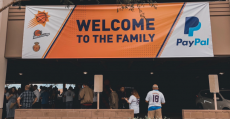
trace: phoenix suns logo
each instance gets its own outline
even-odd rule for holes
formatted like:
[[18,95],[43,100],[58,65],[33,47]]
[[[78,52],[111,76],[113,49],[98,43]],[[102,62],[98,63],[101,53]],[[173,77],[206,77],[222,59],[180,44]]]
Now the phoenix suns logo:
[[35,30],[34,33],[33,39],[40,38],[40,37],[49,36],[51,34],[49,33],[42,33],[42,31],[40,30]]
[[41,25],[44,27],[45,27],[47,21],[48,23],[49,21],[49,19],[50,15],[49,17],[48,12],[42,11],[44,12],[38,11],[38,13],[34,15],[36,16],[31,20],[30,21],[28,27],[28,28],[32,28],[40,24]]

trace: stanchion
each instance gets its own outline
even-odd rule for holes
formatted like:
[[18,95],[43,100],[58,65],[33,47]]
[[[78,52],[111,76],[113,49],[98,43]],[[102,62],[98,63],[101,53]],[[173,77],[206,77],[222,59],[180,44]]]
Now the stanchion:
[[215,110],[217,110],[217,102],[216,97],[216,93],[214,93],[214,100]]
[[99,109],[99,101],[100,103],[99,97],[99,95],[100,97],[99,92],[97,92],[97,109]]

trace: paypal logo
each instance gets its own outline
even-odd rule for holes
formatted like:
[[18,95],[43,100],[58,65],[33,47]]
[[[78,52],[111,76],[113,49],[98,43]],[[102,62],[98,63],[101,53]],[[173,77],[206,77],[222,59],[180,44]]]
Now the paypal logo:
[[205,45],[209,45],[209,38],[206,39],[208,40],[202,40],[198,38],[196,38],[195,41],[188,41],[184,40],[184,41],[181,39],[177,39],[177,44],[175,45],[179,46],[177,45],[182,44],[184,46],[189,46],[190,47],[194,45],[196,46],[199,45],[204,46]]
[[189,37],[192,37],[194,32],[194,31],[198,31],[201,27],[201,23],[200,23],[198,18],[196,17],[186,17],[185,21],[185,25],[184,34],[188,34]]
[[[194,31],[196,31],[200,30],[201,26],[201,22],[198,21],[200,20],[196,17],[186,17],[185,19],[185,23],[184,34],[186,34],[187,35],[188,33],[188,37],[193,37],[194,33]],[[177,46],[182,45],[182,46],[186,46],[190,47],[199,45],[204,46],[210,45],[209,44],[209,38],[205,39],[207,40],[202,40],[199,38],[194,38],[194,40],[183,40],[182,38],[178,38],[176,44]]]

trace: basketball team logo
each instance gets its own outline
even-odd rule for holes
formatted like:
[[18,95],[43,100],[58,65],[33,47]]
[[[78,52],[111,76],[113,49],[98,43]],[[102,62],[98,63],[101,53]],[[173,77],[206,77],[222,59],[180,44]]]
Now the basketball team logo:
[[44,12],[38,11],[38,13],[34,15],[36,16],[31,20],[30,21],[28,27],[28,28],[32,28],[38,25],[42,25],[44,28],[47,22],[49,22],[49,19],[50,15],[49,17],[48,12],[42,11]]
[[37,52],[41,49],[40,48],[39,42],[35,42],[34,44],[36,45],[33,46],[33,50],[36,52]]
[[49,33],[42,33],[42,31],[40,30],[35,30],[34,33],[33,39],[40,38],[40,37],[49,36],[51,34]]

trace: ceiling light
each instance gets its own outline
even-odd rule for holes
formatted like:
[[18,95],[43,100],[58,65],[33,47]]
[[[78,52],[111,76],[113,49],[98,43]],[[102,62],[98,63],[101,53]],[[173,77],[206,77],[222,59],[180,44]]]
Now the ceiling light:
[[155,74],[153,73],[155,72],[150,72],[151,75]]
[[23,75],[23,73],[19,73],[19,75]]
[[223,72],[218,73],[221,75],[222,75],[225,73]]
[[87,73],[88,72],[84,72],[82,73],[86,75]]

